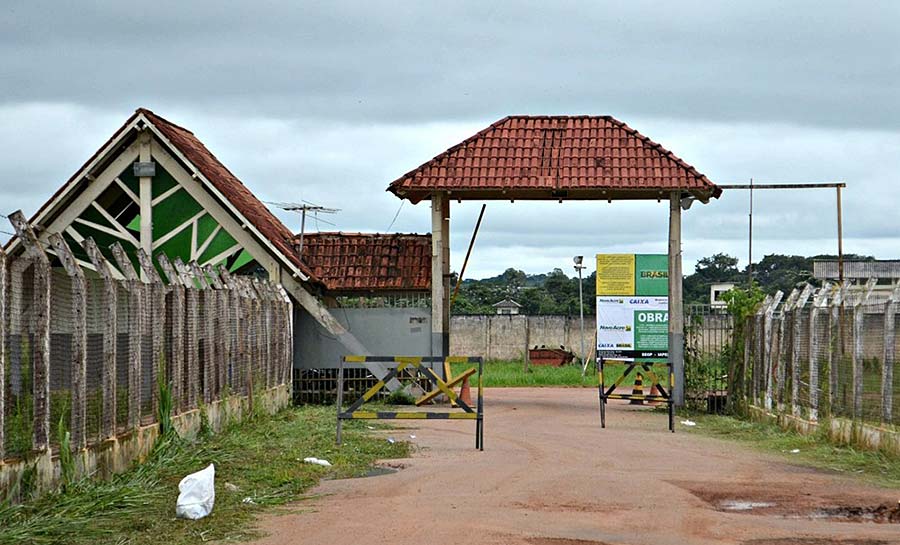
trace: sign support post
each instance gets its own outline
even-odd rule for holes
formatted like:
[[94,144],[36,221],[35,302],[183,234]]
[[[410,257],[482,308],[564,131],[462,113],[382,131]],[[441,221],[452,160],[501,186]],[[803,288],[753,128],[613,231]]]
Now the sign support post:
[[[672,299],[669,295],[672,284],[672,274],[680,275],[680,267],[672,268],[673,262],[680,262],[679,255],[673,260],[671,256],[644,254],[597,254],[597,350],[596,357],[601,426],[605,427],[606,414],[605,405],[609,399],[629,400],[636,403],[661,402],[667,404],[669,429],[674,432],[674,392],[678,385],[670,348],[672,341]],[[612,385],[605,382],[605,368],[610,365],[620,365],[625,368]],[[637,375],[634,390],[629,394],[616,390],[624,386],[633,373]],[[640,378],[649,379],[651,391],[647,394],[636,384]]]

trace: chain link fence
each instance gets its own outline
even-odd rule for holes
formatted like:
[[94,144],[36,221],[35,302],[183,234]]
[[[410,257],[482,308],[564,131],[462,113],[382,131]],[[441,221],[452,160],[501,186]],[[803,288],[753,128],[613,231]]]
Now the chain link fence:
[[[77,261],[64,238],[51,234],[50,246],[38,241],[22,218],[12,218],[26,252],[13,258],[0,251],[0,461],[23,458],[33,452],[59,448],[67,440],[75,451],[158,420],[158,396],[162,387],[171,391],[175,415],[233,395],[250,396],[253,391],[289,384],[291,365],[291,304],[280,286],[176,261],[174,266],[162,255],[157,268],[141,250],[129,256],[117,245],[101,252],[89,238],[76,253],[90,256],[90,263]],[[106,258],[115,255],[116,267]]]
[[900,393],[900,382],[894,372],[900,350],[896,331],[900,323],[900,289],[876,291],[874,280],[863,286],[845,285],[839,288],[827,283],[819,289],[808,286],[795,290],[784,300],[780,293],[766,299],[746,324],[743,375],[735,378],[744,382],[744,390],[750,403],[771,412],[778,412],[813,421],[822,416],[840,417],[873,424],[894,424],[900,421],[900,410],[894,400]]

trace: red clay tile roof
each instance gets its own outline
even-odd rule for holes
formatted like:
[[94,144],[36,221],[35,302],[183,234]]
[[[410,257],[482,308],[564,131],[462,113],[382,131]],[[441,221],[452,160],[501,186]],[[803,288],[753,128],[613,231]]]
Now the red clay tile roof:
[[259,201],[247,187],[216,158],[192,132],[169,121],[146,109],[138,109],[136,113],[141,113],[202,173],[231,204],[267,238],[276,248],[302,271],[314,281],[317,280],[311,270],[298,257],[291,242],[294,234],[274,216],[263,203]]
[[[431,235],[401,234],[320,232],[304,234],[303,251],[303,260],[330,291],[341,292],[402,291],[426,291],[430,289],[431,271]],[[298,243],[300,237],[295,237],[294,242]]]
[[704,200],[721,195],[721,189],[692,167],[661,146],[620,121],[608,116],[510,116],[500,120],[391,183],[387,190],[415,202],[428,198],[433,191],[451,191],[454,198],[497,199],[518,198],[655,199],[673,190],[687,191]]

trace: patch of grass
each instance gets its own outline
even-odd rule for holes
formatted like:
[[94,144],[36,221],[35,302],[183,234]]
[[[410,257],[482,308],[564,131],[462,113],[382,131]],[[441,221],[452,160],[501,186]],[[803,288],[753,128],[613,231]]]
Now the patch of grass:
[[[690,418],[697,423],[697,427],[679,428],[686,432],[700,434],[749,444],[753,447],[761,450],[783,454],[788,461],[817,468],[848,474],[861,476],[875,484],[892,488],[900,488],[900,457],[890,455],[882,452],[857,449],[851,446],[834,444],[820,434],[802,435],[794,432],[786,431],[773,424],[742,420],[731,417],[700,414],[691,414]],[[800,451],[796,453],[791,453],[795,449]]]
[[[305,492],[323,478],[342,478],[362,474],[377,460],[408,456],[409,444],[401,442],[392,444],[370,435],[362,421],[347,421],[344,428],[344,446],[334,445],[335,421],[332,407],[289,408],[272,417],[258,417],[196,442],[188,442],[175,436],[161,439],[146,462],[107,481],[83,480],[70,484],[65,492],[59,491],[21,505],[0,504],[0,544],[74,545],[137,544],[184,545],[215,541],[235,541],[254,536],[253,519],[262,510],[303,498]],[[215,506],[211,515],[198,521],[176,520],[174,513],[179,481],[187,474],[200,470],[210,463],[216,464],[216,491]],[[334,465],[328,468],[302,463],[303,458],[310,456],[327,459]],[[224,486],[228,482],[240,488],[231,492]]]
[[[484,387],[597,387],[597,375],[595,365],[590,364],[584,377],[581,376],[582,370],[580,364],[574,363],[558,367],[530,365],[528,373],[524,369],[524,362],[520,360],[493,360],[484,362]],[[624,371],[625,366],[608,364],[605,368],[605,383],[609,385],[616,381]],[[469,368],[473,364],[452,364],[452,372],[454,376]],[[630,389],[633,384],[635,372],[630,375],[622,384]],[[654,372],[661,373],[661,378],[665,378],[665,372],[653,367]],[[649,383],[649,379],[645,376],[644,381],[645,385]]]

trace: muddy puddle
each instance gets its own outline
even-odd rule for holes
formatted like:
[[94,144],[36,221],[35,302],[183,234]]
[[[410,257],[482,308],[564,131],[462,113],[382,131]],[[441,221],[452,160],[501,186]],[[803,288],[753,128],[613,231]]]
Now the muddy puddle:
[[818,493],[814,490],[807,490],[788,483],[717,483],[673,482],[719,511],[725,512],[773,516],[785,518],[821,520],[839,522],[891,524],[900,524],[900,502],[879,498],[863,497],[847,494],[836,496]]

